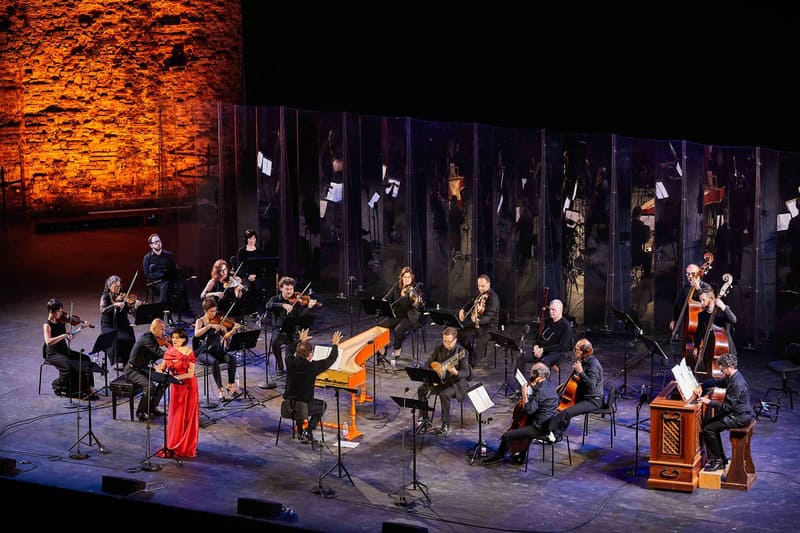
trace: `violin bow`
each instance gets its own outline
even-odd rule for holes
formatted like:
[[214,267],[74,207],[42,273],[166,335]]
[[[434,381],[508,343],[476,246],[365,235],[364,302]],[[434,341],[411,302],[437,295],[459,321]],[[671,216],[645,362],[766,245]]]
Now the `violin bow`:
[[131,282],[128,289],[125,294],[123,300],[123,302],[127,302],[128,298],[129,295],[134,285],[138,275],[138,269],[135,273]]
[[292,309],[294,309],[294,307],[300,299],[301,297],[306,295],[307,291],[309,290],[311,286],[311,282],[309,282],[300,294],[292,305]]

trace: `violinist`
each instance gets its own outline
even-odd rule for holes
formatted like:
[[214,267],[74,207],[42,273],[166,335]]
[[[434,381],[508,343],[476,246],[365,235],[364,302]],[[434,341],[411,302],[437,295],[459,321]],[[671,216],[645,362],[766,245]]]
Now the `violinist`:
[[285,331],[284,324],[287,318],[293,318],[310,315],[317,311],[321,306],[319,302],[308,295],[303,295],[295,291],[296,279],[284,275],[278,282],[279,293],[271,298],[266,305],[266,311],[271,314],[273,326],[271,348],[276,360],[276,372],[280,375],[285,374],[285,366],[281,348],[286,347],[286,357],[294,354],[297,342],[295,332]]
[[[549,380],[550,376],[550,369],[543,363],[539,362],[532,365],[529,383],[521,389],[520,411],[514,410],[519,417],[508,431],[503,434],[500,440],[500,444],[494,455],[483,460],[481,464],[488,465],[501,463],[512,442],[524,439],[528,440],[543,436],[545,425],[550,418],[556,414],[559,401],[557,392]],[[525,461],[525,452],[517,452],[512,458],[512,463],[521,464]]]
[[81,330],[85,323],[79,322],[75,324],[72,316],[69,321],[63,309],[63,305],[58,299],[52,299],[47,302],[48,318],[43,325],[45,359],[59,370],[59,377],[52,383],[55,395],[90,396],[92,400],[98,399],[93,390],[94,381],[92,371],[92,362],[88,355],[71,349],[69,343]]
[[[570,322],[563,314],[563,303],[558,299],[552,299],[548,306],[549,318],[540,338],[534,346],[532,353],[534,361],[541,361],[550,368],[568,360],[572,361],[572,326]],[[524,372],[521,356],[518,360],[518,368]]]
[[670,331],[673,331],[680,316],[686,301],[689,295],[693,288],[692,301],[700,302],[700,295],[704,292],[712,289],[710,285],[701,279],[701,270],[699,265],[693,263],[686,266],[685,273],[688,283],[682,287],[675,301],[673,311],[673,318],[669,325]]
[[132,293],[125,294],[121,292],[122,281],[118,275],[112,275],[105,281],[105,289],[100,298],[100,318],[101,334],[116,330],[117,335],[109,354],[112,364],[124,365],[128,360],[135,341],[135,334],[128,315],[133,312],[141,302],[136,299],[136,295]]
[[[738,361],[736,355],[728,354],[719,357],[717,362],[724,377],[720,379],[712,379],[705,382],[695,390],[700,402],[710,406],[718,408],[717,414],[703,422],[702,429],[702,436],[705,446],[708,462],[703,470],[712,471],[723,469],[726,463],[721,435],[723,430],[748,426],[754,415],[752,408],[748,384],[738,370]],[[720,387],[725,389],[725,396],[724,401],[718,402],[702,395],[713,387]]]
[[[193,348],[198,360],[211,367],[213,377],[218,388],[218,397],[221,402],[226,400],[226,390],[232,399],[240,393],[236,384],[236,359],[225,351],[225,345],[230,338],[240,325],[229,319],[222,321],[223,317],[219,314],[216,300],[212,297],[206,297],[202,305],[204,314],[196,320],[194,328]],[[227,363],[227,386],[223,388],[220,363]]]
[[403,342],[411,329],[419,323],[420,309],[423,304],[421,290],[421,284],[414,285],[415,278],[412,268],[406,266],[400,272],[397,283],[393,285],[391,289],[383,299],[391,302],[396,318],[385,317],[379,325],[393,330],[394,334],[393,349],[393,358],[391,362],[394,366],[400,356]]
[[226,313],[234,303],[241,300],[244,290],[242,279],[231,274],[228,263],[223,259],[219,259],[214,262],[211,271],[210,278],[203,290],[200,296],[203,301],[208,297],[213,297],[217,303],[220,310]]
[[[732,334],[732,326],[737,323],[737,318],[729,305],[725,304],[721,298],[715,298],[715,292],[710,289],[700,294],[700,302],[702,309],[698,315],[698,323],[694,341],[694,351],[695,361],[698,357],[703,358],[703,354],[699,354],[698,352],[705,335],[709,320],[716,306],[718,312],[714,313],[714,325],[724,328],[726,332],[728,343],[728,353],[735,355],[737,353]],[[710,349],[710,344],[707,344],[706,350]]]
[[[477,279],[478,294],[475,299],[466,303],[459,312],[458,317],[462,323],[468,322],[458,333],[458,342],[468,351],[470,364],[474,369],[477,365],[477,356],[485,357],[485,352],[490,336],[489,332],[497,327],[498,314],[500,306],[499,296],[491,288],[491,281],[488,275],[482,274]],[[472,339],[476,339],[473,347]]]
[[136,340],[131,350],[130,357],[125,368],[124,375],[129,382],[142,386],[143,394],[136,411],[137,417],[141,422],[164,414],[156,408],[160,402],[164,392],[164,388],[162,384],[151,381],[153,373],[152,363],[162,359],[164,352],[159,341],[165,338],[166,328],[163,319],[154,319],[149,326],[149,330]]

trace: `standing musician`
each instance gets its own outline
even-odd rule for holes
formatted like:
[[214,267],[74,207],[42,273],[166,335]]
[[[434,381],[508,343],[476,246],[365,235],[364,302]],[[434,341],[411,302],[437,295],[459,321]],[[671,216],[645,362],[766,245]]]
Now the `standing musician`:
[[574,404],[565,409],[565,413],[571,418],[594,410],[602,407],[604,394],[603,385],[603,369],[599,361],[593,354],[593,347],[588,339],[582,338],[576,343],[574,351],[577,359],[573,365],[573,373],[565,388],[569,388],[571,382],[577,382],[577,387]]
[[237,250],[236,263],[239,268],[239,276],[248,289],[245,296],[247,298],[259,299],[259,307],[263,307],[263,300],[265,285],[257,266],[251,261],[263,256],[263,252],[258,246],[258,237],[256,231],[252,229],[246,229],[244,235],[245,245]]
[[121,292],[121,277],[112,274],[105,282],[105,289],[100,298],[100,318],[101,334],[116,330],[117,335],[109,353],[112,364],[119,364],[124,365],[128,360],[135,341],[135,334],[128,317],[141,303],[133,293],[126,295]]
[[242,279],[237,276],[233,276],[230,271],[228,263],[223,259],[219,259],[214,262],[211,271],[210,278],[200,295],[202,301],[209,297],[214,298],[220,310],[226,314],[234,303],[240,301],[244,291]]
[[177,264],[172,253],[164,249],[159,235],[155,233],[148,236],[148,243],[152,250],[143,257],[143,271],[148,282],[147,284],[154,293],[155,301],[162,303],[167,303],[169,295],[174,291],[172,285],[175,283],[178,269]]
[[305,433],[301,436],[305,442],[314,442],[313,432],[319,423],[326,410],[326,402],[314,398],[316,376],[331,367],[338,357],[338,347],[343,337],[340,331],[335,331],[331,337],[332,349],[327,358],[321,360],[313,361],[314,347],[310,340],[307,329],[302,329],[300,333],[295,355],[287,355],[287,380],[284,398],[297,400],[307,404],[309,416],[308,425]]
[[164,354],[164,350],[161,346],[164,342],[166,327],[162,319],[154,319],[151,323],[148,331],[137,339],[131,351],[130,357],[124,371],[124,376],[130,382],[142,386],[143,394],[136,411],[139,420],[144,421],[164,414],[156,408],[160,402],[164,392],[163,384],[151,382],[152,372],[151,364],[162,358]]
[[[716,298],[713,290],[709,289],[700,295],[700,302],[702,309],[698,316],[698,324],[694,339],[694,352],[695,360],[701,359],[705,360],[704,355],[699,353],[700,347],[705,336],[709,321],[715,308],[719,309],[722,313],[714,313],[714,325],[724,328],[726,332],[728,344],[728,353],[736,355],[737,353],[732,334],[732,325],[736,324],[737,319],[730,306],[725,304],[721,298]],[[703,352],[707,353],[711,343],[707,343]],[[705,369],[707,372],[711,369]]]
[[230,338],[241,325],[232,320],[227,318],[223,321],[223,316],[219,314],[216,300],[212,297],[206,297],[202,305],[205,314],[196,319],[194,328],[193,349],[198,360],[211,367],[213,377],[218,388],[218,397],[221,402],[226,400],[226,388],[222,386],[221,363],[227,363],[227,391],[233,399],[239,392],[236,383],[236,359],[226,351],[225,346]]
[[415,278],[413,270],[407,266],[400,271],[397,284],[393,285],[391,289],[383,299],[391,302],[396,318],[384,318],[379,325],[390,329],[394,331],[393,351],[393,359],[392,364],[396,364],[397,360],[400,356],[403,342],[409,331],[419,322],[420,314],[419,309],[423,305],[422,294],[420,288],[421,284],[414,285]]
[[[441,413],[442,425],[437,434],[446,436],[449,432],[451,397],[455,396],[456,400],[463,401],[466,395],[467,387],[466,381],[471,377],[471,369],[466,359],[466,350],[457,342],[458,332],[454,327],[445,327],[442,334],[442,342],[424,363],[423,367],[437,370],[442,381],[442,385],[432,385],[426,382],[420,385],[418,389],[418,400],[427,402],[428,397],[432,394],[438,395],[441,406]],[[431,424],[429,412],[425,409],[417,429],[423,430],[429,428]]]
[[308,297],[307,302],[295,291],[296,279],[284,275],[278,282],[279,293],[271,298],[266,305],[266,311],[272,314],[273,322],[273,327],[271,348],[276,360],[276,372],[280,374],[286,373],[281,347],[286,346],[287,358],[294,353],[297,342],[293,332],[281,332],[285,319],[311,315],[322,305],[316,300]]
[[[551,370],[543,363],[539,362],[532,365],[529,383],[521,389],[521,408],[520,416],[525,419],[513,421],[520,426],[509,430],[502,435],[499,446],[495,454],[483,460],[482,464],[487,465],[501,463],[510,443],[523,439],[531,439],[543,436],[546,422],[556,414],[559,401],[558,394],[549,380]],[[525,459],[524,452],[518,452],[512,460],[520,465]]]
[[[549,302],[548,310],[550,318],[540,340],[533,348],[532,353],[534,361],[542,361],[548,368],[560,364],[565,360],[572,359],[571,347],[572,337],[572,325],[563,315],[563,304],[559,299],[554,299]],[[524,373],[523,358],[518,358],[518,368]]]
[[64,312],[62,303],[56,299],[50,299],[47,303],[48,316],[47,321],[43,324],[44,350],[45,359],[59,370],[59,377],[53,381],[53,390],[56,395],[88,396],[93,400],[98,399],[93,390],[94,381],[92,370],[92,362],[88,355],[71,349],[68,344],[81,330],[84,323],[74,324],[72,318],[67,316]]
[[[721,432],[727,429],[746,427],[754,417],[750,399],[749,387],[743,376],[738,371],[738,361],[736,355],[727,354],[719,357],[718,364],[724,376],[720,379],[711,379],[698,386],[695,392],[698,396],[698,401],[719,409],[716,415],[703,422],[702,434],[708,458],[708,463],[703,470],[712,471],[723,469],[728,461],[725,460]],[[725,389],[725,399],[721,402],[702,395],[713,387],[721,387]]]
[[[693,263],[686,266],[685,273],[687,278],[688,284],[683,286],[674,303],[673,318],[669,325],[670,331],[673,331],[680,316],[682,310],[689,296],[690,291],[694,288],[692,299],[698,302],[700,301],[700,294],[711,289],[711,285],[701,280],[700,267]],[[688,316],[683,319],[688,321]]]
[[[490,338],[490,330],[497,328],[498,313],[500,306],[499,296],[491,288],[491,281],[488,275],[482,274],[477,279],[478,295],[474,300],[465,304],[459,312],[458,317],[462,324],[468,317],[471,322],[458,332],[458,342],[467,350],[471,367],[476,367],[478,355],[484,357],[487,344]],[[471,341],[477,336],[474,347]]]

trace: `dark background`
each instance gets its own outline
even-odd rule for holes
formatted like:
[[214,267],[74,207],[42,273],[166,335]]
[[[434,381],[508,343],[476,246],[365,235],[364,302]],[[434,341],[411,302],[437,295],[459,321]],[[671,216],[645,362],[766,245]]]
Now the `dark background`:
[[797,17],[789,8],[715,5],[708,2],[599,6],[585,6],[574,3],[543,7],[537,2],[524,10],[488,11],[486,7],[469,11],[459,4],[446,7],[431,3],[369,3],[365,8],[309,5],[274,5],[256,0],[243,0],[245,61],[245,103],[253,105],[284,105],[313,110],[330,110],[523,127],[611,133],[658,139],[684,139],[708,144],[754,146],[800,151],[796,73],[798,64]]

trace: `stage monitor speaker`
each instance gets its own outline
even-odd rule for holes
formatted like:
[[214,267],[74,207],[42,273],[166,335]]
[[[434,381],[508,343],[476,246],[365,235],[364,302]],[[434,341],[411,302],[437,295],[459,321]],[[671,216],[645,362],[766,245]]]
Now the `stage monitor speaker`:
[[4,475],[8,475],[12,474],[16,467],[16,460],[4,457],[0,457],[0,474]]
[[237,513],[241,515],[258,518],[278,518],[281,514],[284,506],[280,503],[271,501],[246,498],[238,498],[237,503]]
[[427,533],[429,528],[417,525],[403,522],[383,522],[382,527],[382,533]]
[[102,476],[102,491],[112,494],[127,496],[146,488],[146,483],[143,481],[132,479],[122,478],[110,476]]

